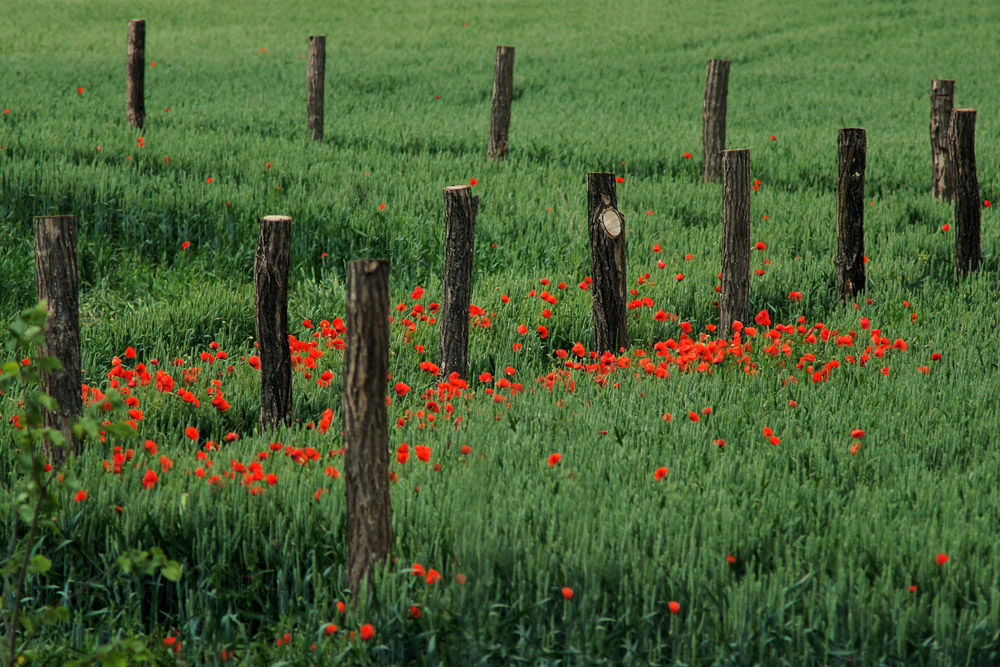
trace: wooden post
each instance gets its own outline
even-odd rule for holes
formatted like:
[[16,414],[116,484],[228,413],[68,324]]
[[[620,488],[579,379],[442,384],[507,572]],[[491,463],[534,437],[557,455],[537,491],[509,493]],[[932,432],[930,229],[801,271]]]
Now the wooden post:
[[492,97],[488,151],[488,158],[499,161],[506,157],[508,150],[508,134],[511,112],[513,89],[513,64],[515,50],[513,46],[497,46],[496,53],[493,92]]
[[[43,425],[60,430],[71,451],[77,452],[79,444],[72,431],[72,424],[82,413],[82,377],[79,326],[77,259],[77,225],[75,216],[34,217],[35,247],[35,281],[37,298],[48,303],[49,315],[46,323],[44,355],[57,358],[62,363],[62,369],[42,373],[42,391],[52,397],[58,403],[58,412],[43,411]],[[70,452],[46,442],[42,445],[44,457],[52,465],[62,464]]]
[[372,260],[354,260],[348,264],[346,306],[347,339],[345,348],[343,397],[347,528],[347,585],[356,601],[361,588],[361,583],[375,563],[388,558],[393,540],[389,479],[388,417],[386,403],[389,345],[389,263],[386,259]]
[[848,302],[867,287],[864,258],[864,230],[866,147],[866,131],[859,128],[844,128],[838,132],[838,167],[837,206],[836,210],[838,250],[835,259],[837,288],[842,301]]
[[142,19],[133,19],[128,22],[127,75],[127,115],[129,125],[140,129],[144,127],[145,118],[144,87],[145,61],[144,53],[146,29],[146,22]]
[[954,98],[954,80],[934,79],[931,86],[931,117],[930,126],[932,157],[932,191],[934,199],[952,200],[954,192],[953,178],[948,146],[950,121]]
[[750,165],[750,152],[746,149],[722,151],[723,215],[722,246],[722,269],[720,299],[720,334],[727,337],[731,335],[733,322],[738,321],[746,325],[749,316],[748,305],[750,269],[750,200],[751,196]]
[[473,196],[469,185],[456,185],[444,189],[445,209],[445,253],[441,315],[439,319],[440,333],[439,357],[440,379],[446,381],[451,372],[457,372],[462,379],[466,379],[468,366],[468,335],[474,249],[474,233],[479,197]]
[[592,172],[587,174],[588,229],[590,241],[592,264],[592,303],[594,338],[594,349],[598,352],[609,351],[617,355],[621,349],[629,346],[626,307],[627,292],[625,218],[617,208],[616,179],[614,173]]
[[322,141],[324,129],[324,102],[325,80],[325,35],[309,36],[309,51],[307,73],[307,122],[309,131],[314,141]]
[[722,165],[721,152],[725,150],[726,142],[726,121],[728,84],[730,61],[719,59],[709,59],[707,64],[703,126],[703,182],[719,182]]
[[257,339],[261,366],[261,394],[260,427],[262,431],[272,430],[282,425],[290,425],[292,420],[291,373],[292,369],[288,335],[287,303],[291,237],[291,217],[270,214],[260,219],[260,231],[254,271]]
[[961,279],[971,272],[978,272],[981,258],[980,229],[981,220],[980,197],[975,155],[975,135],[976,109],[953,109],[950,122],[950,143],[955,187],[954,198],[955,209],[956,269],[957,279]]

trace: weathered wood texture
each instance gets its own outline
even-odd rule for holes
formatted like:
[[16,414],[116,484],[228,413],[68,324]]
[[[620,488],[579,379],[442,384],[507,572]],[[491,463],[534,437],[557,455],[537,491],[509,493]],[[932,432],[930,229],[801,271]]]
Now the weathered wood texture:
[[309,36],[309,43],[307,73],[307,121],[308,129],[314,141],[322,141],[324,133],[325,71],[326,58],[325,53],[325,36]]
[[957,280],[979,270],[981,258],[980,227],[981,223],[980,194],[977,174],[975,150],[976,109],[953,109],[950,124],[950,145],[955,183],[954,202],[955,210],[956,268]]
[[720,299],[720,335],[731,336],[733,322],[747,323],[750,269],[750,194],[751,190],[750,169],[750,151],[745,149],[723,151],[722,158],[723,210],[722,241],[722,265]]
[[388,559],[393,539],[389,483],[389,464],[388,419],[386,403],[389,345],[389,260],[354,260],[348,264],[346,306],[347,336],[345,350],[343,396],[346,500],[348,544],[347,585],[356,600],[363,581],[375,563]]
[[128,22],[127,69],[127,116],[129,125],[142,129],[144,126],[146,114],[145,110],[144,93],[145,60],[144,55],[146,31],[146,22],[142,19],[133,19]]
[[932,158],[932,191],[934,199],[953,200],[954,188],[949,146],[949,129],[954,100],[954,80],[934,79],[931,85],[931,114],[930,127]]
[[282,425],[290,425],[292,420],[291,363],[287,309],[291,238],[291,217],[271,214],[260,219],[260,230],[254,270],[257,340],[259,348],[261,379],[260,427],[262,431],[272,430]]
[[616,181],[614,173],[592,172],[587,174],[588,229],[592,262],[592,305],[594,332],[594,350],[601,352],[609,351],[616,354],[622,349],[629,346],[627,327],[627,295],[625,219],[617,207]]
[[[72,431],[72,423],[80,417],[82,409],[82,379],[78,300],[77,246],[77,223],[74,216],[34,217],[35,248],[35,281],[37,298],[48,303],[49,314],[46,325],[44,355],[58,358],[63,369],[43,373],[41,390],[56,400],[58,412],[43,411],[43,425],[59,430],[72,451],[79,451],[78,443]],[[43,455],[53,465],[61,464],[70,452],[46,442],[43,446]]]
[[703,182],[718,182],[721,176],[722,162],[722,153],[726,145],[726,124],[727,102],[730,61],[718,59],[707,60],[703,129]]
[[842,301],[849,301],[866,288],[864,232],[866,145],[866,131],[859,128],[844,128],[838,132],[838,170],[836,215],[838,251],[834,260],[838,293]]
[[508,152],[508,140],[513,91],[513,67],[515,50],[513,46],[497,46],[491,109],[488,151],[488,158],[500,161],[505,158]]
[[453,372],[457,372],[462,379],[467,379],[468,361],[468,337],[474,253],[474,236],[479,197],[472,195],[471,187],[466,184],[444,188],[445,210],[445,254],[441,313],[439,317],[439,359],[440,377],[443,382]]

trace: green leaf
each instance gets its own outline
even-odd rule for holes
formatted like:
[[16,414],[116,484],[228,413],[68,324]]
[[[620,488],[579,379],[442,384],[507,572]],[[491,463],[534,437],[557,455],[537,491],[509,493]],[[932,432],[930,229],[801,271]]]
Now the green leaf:
[[42,623],[49,625],[54,625],[61,622],[68,622],[71,617],[69,609],[65,606],[50,606],[45,608],[40,615]]
[[40,370],[45,371],[61,370],[63,366],[61,362],[57,357],[48,356],[37,358],[34,363]]
[[110,433],[122,438],[129,439],[133,438],[137,435],[137,431],[130,425],[122,422],[114,422],[106,426],[105,425],[105,430]]
[[13,361],[11,361],[6,363],[1,367],[3,375],[8,375],[13,377],[17,377],[20,370],[20,365]]
[[125,654],[118,651],[111,651],[101,656],[101,662],[104,667],[127,667],[127,658]]
[[163,577],[171,581],[176,582],[180,580],[182,575],[180,564],[176,561],[168,561],[161,569],[161,573]]
[[32,557],[28,566],[27,571],[32,574],[37,574],[44,575],[52,568],[52,561],[43,555],[39,554]]

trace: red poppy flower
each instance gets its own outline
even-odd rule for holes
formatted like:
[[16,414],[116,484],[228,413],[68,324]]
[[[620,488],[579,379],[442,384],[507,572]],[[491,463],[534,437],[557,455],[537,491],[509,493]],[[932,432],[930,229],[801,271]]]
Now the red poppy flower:
[[363,624],[360,629],[360,633],[361,639],[366,641],[370,639],[374,636],[374,627],[370,624]]
[[405,396],[406,393],[410,391],[411,388],[403,382],[396,382],[394,388],[395,392],[400,396]]
[[667,467],[660,467],[655,470],[654,475],[654,479],[657,481],[661,481],[663,477],[667,475],[669,471]]
[[671,613],[676,614],[680,612],[680,604],[675,601],[671,601],[667,604]]
[[855,439],[860,439],[864,437],[865,431],[856,428],[851,431],[851,437]]
[[619,183],[624,183],[625,178],[618,176],[620,177],[616,177],[616,182]]
[[687,159],[691,159],[692,158],[692,154],[688,152],[683,153],[683,157]]
[[558,453],[554,453],[548,456],[547,460],[549,467],[553,467],[561,461],[562,455]]
[[950,559],[947,555],[943,553],[939,553],[936,558],[936,561],[939,566],[945,564]]
[[561,592],[565,600],[572,599],[574,593],[572,589],[568,587],[562,587]]
[[74,496],[74,502],[80,502],[86,499],[87,495],[86,491],[81,489]]
[[194,427],[189,426],[185,429],[185,433],[186,437],[195,441],[199,440],[199,431]]

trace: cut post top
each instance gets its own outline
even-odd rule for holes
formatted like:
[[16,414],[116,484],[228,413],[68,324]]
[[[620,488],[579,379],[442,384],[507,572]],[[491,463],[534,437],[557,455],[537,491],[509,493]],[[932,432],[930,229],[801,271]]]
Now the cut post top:
[[286,215],[267,215],[260,218],[261,222],[266,222],[270,223],[277,222],[291,222],[292,218]]
[[456,185],[448,186],[443,189],[446,191],[458,191],[471,189],[471,185],[467,184],[460,184]]
[[706,62],[711,63],[713,62],[730,64],[730,60],[726,59],[716,58],[711,58]]
[[310,35],[308,40],[312,40],[318,38],[325,38],[325,35]]
[[730,154],[749,153],[749,149],[726,149],[728,150],[719,151],[723,154]]
[[960,108],[956,107],[954,108],[953,109],[953,113],[976,113],[976,109],[972,108]]

